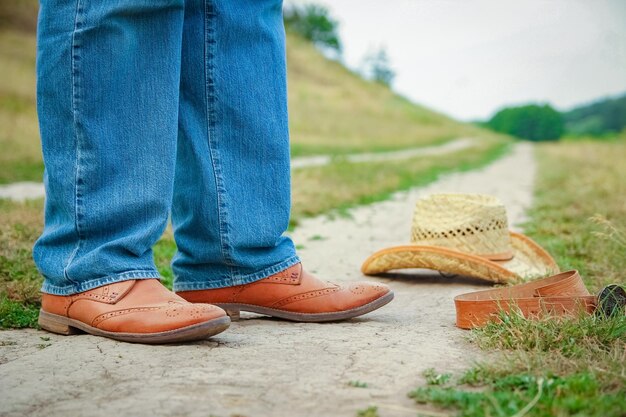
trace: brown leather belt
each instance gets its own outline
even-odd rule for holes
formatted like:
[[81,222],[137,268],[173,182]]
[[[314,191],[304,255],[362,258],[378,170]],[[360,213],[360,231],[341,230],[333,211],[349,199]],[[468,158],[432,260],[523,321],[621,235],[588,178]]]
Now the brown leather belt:
[[598,306],[600,296],[601,305],[607,293],[612,297],[608,304],[612,314],[616,303],[622,307],[626,300],[626,295],[623,288],[613,285],[605,288],[599,296],[591,295],[585,286],[578,272],[573,270],[549,277],[514,286],[474,292],[460,295],[454,298],[456,309],[456,325],[461,328],[468,329],[481,326],[491,321],[497,321],[501,311],[506,313],[516,310],[528,318],[550,315],[560,316],[594,312]]

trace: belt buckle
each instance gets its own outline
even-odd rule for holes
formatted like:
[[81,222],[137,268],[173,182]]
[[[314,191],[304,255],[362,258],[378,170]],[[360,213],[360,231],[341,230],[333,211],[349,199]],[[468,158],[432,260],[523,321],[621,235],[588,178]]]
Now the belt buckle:
[[597,316],[604,317],[613,317],[624,313],[626,309],[626,290],[622,287],[616,284],[611,284],[604,287],[599,293],[597,299],[597,307],[595,313]]

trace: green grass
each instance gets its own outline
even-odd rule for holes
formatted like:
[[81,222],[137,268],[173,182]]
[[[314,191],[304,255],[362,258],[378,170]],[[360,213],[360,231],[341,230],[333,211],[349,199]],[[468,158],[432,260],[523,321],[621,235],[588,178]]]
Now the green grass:
[[154,253],[154,257],[157,268],[163,279],[162,280],[163,284],[170,289],[172,289],[174,276],[170,264],[172,258],[176,252],[177,248],[172,235],[170,231],[168,230],[155,246],[153,249]]
[[369,406],[367,409],[359,410],[356,415],[358,417],[380,417],[380,416],[378,412],[378,407],[374,406]]
[[15,328],[37,328],[37,321],[39,312],[39,308],[38,304],[29,304],[12,300],[5,295],[3,293],[0,297],[0,329]]
[[609,351],[615,343],[626,343],[626,317],[621,310],[622,314],[611,317],[603,317],[599,315],[586,315],[574,318],[552,318],[541,320],[528,320],[518,314],[503,315],[502,323],[491,323],[472,332],[472,338],[479,347],[486,349],[513,350],[517,349],[532,352],[556,352],[566,358],[586,359],[590,350],[596,348],[600,351]]
[[[457,378],[438,384],[437,373],[431,370],[424,378],[431,383],[408,394],[417,402],[437,405],[459,416],[517,416],[540,417],[565,416],[614,417],[626,415],[626,317],[623,311],[613,317],[585,316],[569,318],[545,318],[541,320],[528,320],[517,314],[502,317],[502,323],[495,323],[469,333],[470,340],[486,351],[495,352],[489,361],[481,362]],[[539,170],[535,201],[526,230],[553,254],[562,269],[578,268],[590,290],[596,291],[608,283],[626,284],[624,273],[626,266],[626,166],[626,136],[609,142],[581,141],[542,145],[538,148]]]
[[626,165],[626,132],[618,138],[608,142],[588,140],[541,146],[537,154],[541,168],[536,195],[536,202],[530,213],[531,219],[525,230],[555,255],[562,269],[578,269],[589,288],[596,290],[610,282],[625,283],[626,277],[623,272],[626,268]]
[[493,362],[484,362],[469,370],[455,380],[445,380],[432,371],[425,375],[427,386],[418,388],[408,395],[418,403],[431,403],[446,409],[454,410],[457,416],[469,417],[480,416],[507,416],[522,415],[540,417],[565,416],[596,416],[600,417],[623,416],[626,391],[626,319],[623,315],[610,318],[600,318],[592,316],[571,319],[548,319],[540,321],[530,321],[514,314],[502,324],[492,324],[483,329],[474,331],[471,337],[483,349],[503,351]]
[[0,199],[0,328],[10,328],[35,327],[40,303],[39,296],[39,290],[41,283],[41,278],[36,269],[31,254],[31,248],[41,229],[42,212],[42,201],[29,202],[24,204],[14,203]]
[[417,389],[409,394],[418,403],[432,403],[442,407],[460,409],[457,416],[470,417],[499,416],[503,417],[516,416],[554,417],[565,416],[623,416],[624,392],[604,392],[600,383],[593,372],[585,371],[564,376],[548,374],[539,376],[524,372],[515,372],[502,375],[487,370],[483,372],[474,372],[464,376],[463,381],[472,380],[472,384],[479,387],[488,386],[489,388],[478,391],[457,389],[453,387],[431,386]]

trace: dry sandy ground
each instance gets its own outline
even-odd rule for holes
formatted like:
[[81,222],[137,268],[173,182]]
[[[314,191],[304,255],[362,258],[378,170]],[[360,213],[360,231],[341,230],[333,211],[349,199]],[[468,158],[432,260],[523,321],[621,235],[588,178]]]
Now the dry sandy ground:
[[[466,341],[465,332],[454,327],[453,295],[485,287],[461,278],[445,278],[435,274],[404,274],[381,279],[393,287],[397,298],[384,308],[361,318],[334,324],[297,324],[265,318],[250,318],[233,324],[228,331],[208,341],[188,345],[150,346],[126,344],[86,335],[64,337],[33,330],[0,332],[0,415],[13,416],[220,416],[242,415],[247,417],[355,416],[357,410],[376,404],[382,417],[416,415],[418,409],[405,394],[423,382],[422,371],[431,367],[446,371],[463,369],[481,354]],[[396,195],[388,201],[351,210],[351,218],[315,218],[304,222],[293,235],[302,248],[301,255],[308,268],[335,281],[366,280],[359,272],[360,264],[370,253],[385,246],[407,242],[414,201],[421,195],[445,191],[480,192],[497,195],[509,208],[510,220],[514,225],[524,220],[524,211],[531,203],[534,166],[531,145],[521,144],[509,155],[482,170],[448,176],[427,187]],[[367,382],[367,388],[350,387],[349,381]]]

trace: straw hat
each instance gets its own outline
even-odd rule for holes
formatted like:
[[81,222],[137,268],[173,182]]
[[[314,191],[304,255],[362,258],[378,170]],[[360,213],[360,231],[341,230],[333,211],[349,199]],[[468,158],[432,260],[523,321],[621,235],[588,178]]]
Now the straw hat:
[[419,200],[416,204],[412,226],[411,244],[383,249],[370,256],[362,266],[362,272],[367,275],[373,275],[396,269],[411,268],[424,268],[483,279],[498,283],[509,283],[557,273],[559,269],[555,261],[543,248],[526,236],[509,231],[505,207],[496,197],[474,194],[436,194]]

